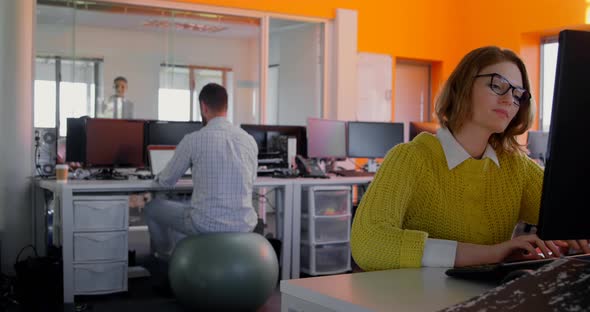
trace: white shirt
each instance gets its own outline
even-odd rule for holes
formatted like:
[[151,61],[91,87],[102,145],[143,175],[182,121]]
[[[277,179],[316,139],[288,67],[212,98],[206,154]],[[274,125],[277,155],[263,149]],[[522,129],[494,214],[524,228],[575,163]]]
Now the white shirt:
[[251,231],[257,223],[257,215],[252,204],[252,194],[253,186],[257,173],[257,160],[258,148],[253,138],[241,128],[234,126],[224,117],[218,117],[209,121],[207,125],[201,129],[185,136],[178,145],[172,158],[167,165],[156,177],[156,184],[167,187],[173,187],[181,176],[192,166],[193,191],[191,201],[192,210],[190,216],[196,229],[201,232],[244,232]]
[[[422,260],[422,267],[454,267],[457,245],[457,241],[436,239],[426,239]],[[437,132],[437,137],[441,144],[447,163],[449,170],[453,169],[471,157],[454,137],[447,128],[441,127]],[[500,164],[497,155],[492,146],[488,144],[481,159],[490,158],[499,168]]]
[[134,110],[134,103],[127,99],[116,95],[112,95],[105,101],[102,104],[99,108],[97,115],[98,118],[104,118],[127,119],[132,119]]

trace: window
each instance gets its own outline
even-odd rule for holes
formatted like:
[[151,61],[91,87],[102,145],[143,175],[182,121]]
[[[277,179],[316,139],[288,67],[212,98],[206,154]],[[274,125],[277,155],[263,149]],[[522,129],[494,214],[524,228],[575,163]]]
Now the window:
[[194,66],[168,65],[164,64],[160,66],[160,86],[158,92],[158,120],[183,121],[201,121],[201,117],[198,100],[199,93],[205,85],[212,82],[217,83],[225,87],[228,93],[228,118],[231,122],[233,114],[233,73],[231,69],[219,68],[210,68]]
[[34,127],[53,128],[59,126],[59,133],[61,137],[66,135],[67,118],[87,115],[93,117],[95,113],[98,86],[95,82],[103,60],[76,59],[76,60],[57,57],[37,57],[35,67],[34,98]]
[[546,38],[541,45],[541,97],[540,110],[538,114],[539,120],[540,130],[545,131],[549,131],[553,98],[557,61],[558,45],[557,38]]

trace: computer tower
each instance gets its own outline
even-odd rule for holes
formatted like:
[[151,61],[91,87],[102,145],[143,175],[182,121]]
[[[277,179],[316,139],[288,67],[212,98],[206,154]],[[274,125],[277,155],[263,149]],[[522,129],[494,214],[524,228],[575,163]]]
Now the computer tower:
[[57,156],[57,133],[55,128],[34,128],[34,164],[37,175],[54,175]]

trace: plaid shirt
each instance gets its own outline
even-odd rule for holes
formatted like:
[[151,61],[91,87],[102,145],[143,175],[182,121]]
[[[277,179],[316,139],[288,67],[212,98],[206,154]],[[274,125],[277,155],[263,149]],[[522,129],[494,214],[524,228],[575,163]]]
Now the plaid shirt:
[[252,204],[252,194],[253,186],[257,173],[257,159],[258,149],[253,137],[240,128],[232,125],[225,117],[218,117],[213,119],[203,128],[184,137],[177,147],[174,156],[160,174],[156,177],[156,181],[160,186],[173,187],[181,176],[192,166],[193,191],[191,201],[192,210],[189,216],[192,220],[193,225],[201,232],[242,232],[251,231],[257,223],[257,215]]

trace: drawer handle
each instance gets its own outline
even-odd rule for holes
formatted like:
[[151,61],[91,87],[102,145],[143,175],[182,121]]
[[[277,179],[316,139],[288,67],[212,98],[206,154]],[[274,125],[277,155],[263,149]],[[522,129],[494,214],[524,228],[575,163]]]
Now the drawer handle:
[[103,205],[99,206],[97,205],[79,204],[79,207],[82,208],[87,208],[96,210],[113,209],[121,209],[125,208],[126,204],[127,203],[117,203],[115,204],[107,205]]
[[97,236],[93,237],[85,236],[80,236],[88,240],[90,240],[98,242],[102,242],[112,240],[118,238],[122,236],[122,234],[118,234],[120,235],[104,236]]
[[[109,269],[110,268],[83,268],[83,270],[84,270],[96,273],[103,273],[108,272],[113,270],[109,270]],[[117,267],[112,267],[111,269],[113,269]]]

